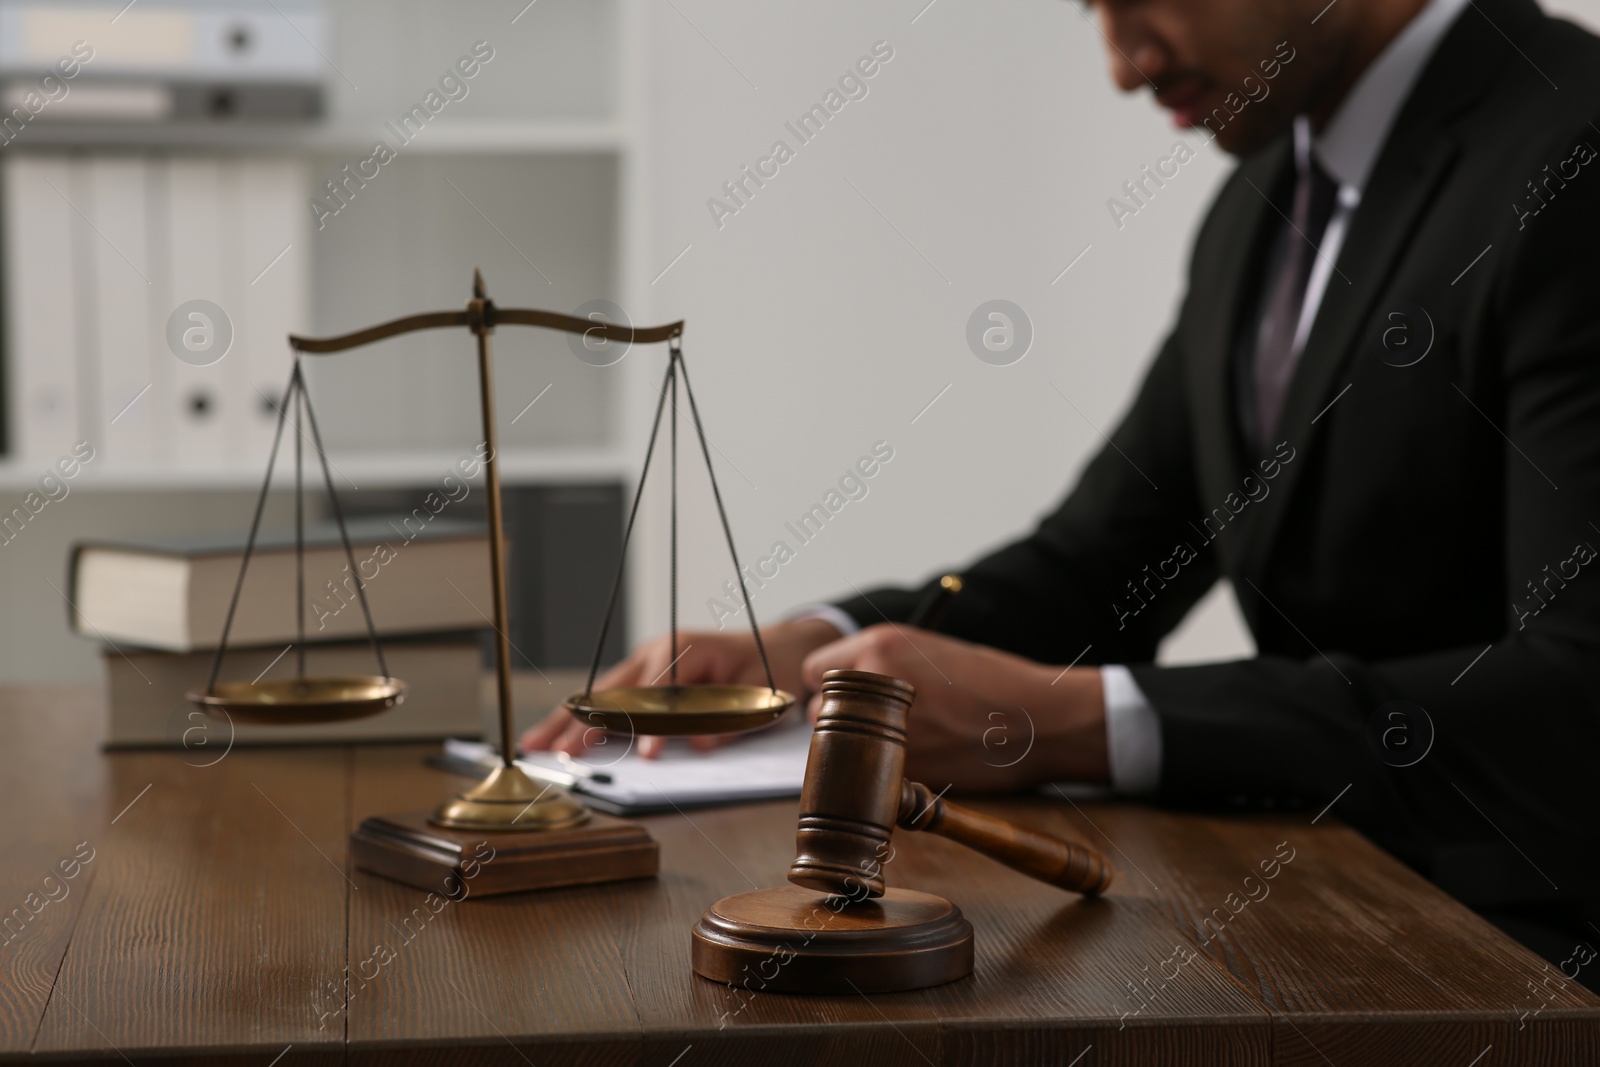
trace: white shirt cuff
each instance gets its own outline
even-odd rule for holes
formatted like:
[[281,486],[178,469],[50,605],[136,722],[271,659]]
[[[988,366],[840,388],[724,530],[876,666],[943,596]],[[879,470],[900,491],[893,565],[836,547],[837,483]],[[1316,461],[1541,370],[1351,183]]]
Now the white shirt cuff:
[[1104,698],[1110,774],[1113,790],[1120,795],[1145,795],[1154,793],[1159,786],[1162,756],[1162,741],[1158,716],[1126,667],[1119,665],[1103,665],[1100,669]]
[[818,618],[834,626],[843,637],[858,632],[861,628],[854,618],[837,606],[831,604],[819,603],[797,609],[786,617],[785,621],[797,621],[812,618]]

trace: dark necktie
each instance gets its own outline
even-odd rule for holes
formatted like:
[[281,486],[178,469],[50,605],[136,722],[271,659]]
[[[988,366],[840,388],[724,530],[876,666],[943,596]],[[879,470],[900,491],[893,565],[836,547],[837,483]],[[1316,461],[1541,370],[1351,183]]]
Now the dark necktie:
[[1260,340],[1254,359],[1254,395],[1257,444],[1264,450],[1273,434],[1297,359],[1294,343],[1307,285],[1336,202],[1338,187],[1309,153],[1306,163],[1298,167],[1291,214],[1292,228],[1286,229],[1281,268],[1271,283],[1261,324]]

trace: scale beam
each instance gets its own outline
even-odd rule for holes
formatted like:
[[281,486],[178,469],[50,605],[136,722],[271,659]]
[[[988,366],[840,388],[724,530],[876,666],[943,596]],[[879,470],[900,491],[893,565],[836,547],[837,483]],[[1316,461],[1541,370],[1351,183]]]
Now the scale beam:
[[[539,327],[575,334],[597,336],[613,341],[648,344],[670,340],[681,336],[685,325],[683,320],[652,327],[621,326],[538,309],[500,308],[485,298],[483,304],[482,326],[490,330],[501,324]],[[460,327],[478,328],[478,321],[471,309],[425,313],[404,317],[347,334],[324,338],[314,338],[290,335],[289,344],[295,351],[310,354],[324,354],[348,350],[399,335],[435,328]]]

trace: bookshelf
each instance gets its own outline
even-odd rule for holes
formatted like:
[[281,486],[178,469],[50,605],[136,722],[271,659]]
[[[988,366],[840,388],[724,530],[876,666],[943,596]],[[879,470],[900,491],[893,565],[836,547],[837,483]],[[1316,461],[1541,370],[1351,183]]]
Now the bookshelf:
[[[174,124],[160,128],[92,123],[41,125],[28,129],[27,145],[34,148],[78,149],[90,144],[98,148],[217,150],[283,151],[302,154],[364,151],[371,147],[374,131],[382,123],[362,124],[350,118],[307,126],[279,123],[259,123],[252,126],[219,124]],[[455,122],[437,124],[406,148],[414,154],[467,153],[553,154],[579,152],[620,152],[628,145],[623,126],[616,118],[503,118],[455,117]]]
[[[36,121],[0,152],[0,230],[4,243],[4,453],[0,457],[0,513],[18,505],[77,440],[92,440],[97,455],[6,549],[10,574],[41,573],[57,585],[70,542],[181,529],[241,529],[263,474],[274,416],[261,393],[277,397],[289,373],[285,333],[333,334],[421,309],[461,307],[479,266],[499,304],[572,311],[595,298],[621,305],[637,323],[656,322],[645,258],[641,0],[543,0],[527,7],[501,0],[325,0],[330,26],[323,117],[314,122],[116,124]],[[341,493],[371,503],[431,487],[477,440],[472,340],[464,331],[440,331],[337,360],[308,360],[309,385]],[[661,363],[631,356],[604,368],[576,359],[563,336],[504,329],[495,336],[502,472],[509,491],[633,485]],[[481,39],[496,50],[462,99],[451,101],[319,230],[308,203],[320,184],[366,156],[393,122]],[[0,655],[0,677],[67,680],[98,676],[98,649],[66,634],[52,590],[39,580],[25,592],[46,625],[15,628]],[[237,331],[233,349],[212,367],[189,367],[172,355],[163,326],[173,307],[196,295],[221,304]],[[17,246],[19,231],[49,225],[44,256]],[[33,403],[41,380],[56,405],[44,418]],[[276,489],[292,489],[292,464],[280,456]],[[268,506],[268,523],[289,515],[281,491]],[[210,420],[189,410],[204,391]],[[631,568],[628,595],[646,580]],[[310,485],[321,480],[308,449]]]
[[[288,371],[284,332],[334,333],[415,310],[463,304],[473,266],[481,266],[499,303],[569,310],[599,297],[651,322],[639,260],[638,68],[644,54],[630,0],[545,0],[526,9],[487,0],[451,3],[330,0],[324,117],[317,122],[110,124],[37,121],[0,153],[7,221],[5,455],[0,460],[0,492],[25,491],[76,439],[90,440],[98,451],[78,487],[177,491],[258,485],[271,435],[270,405]],[[475,427],[471,346],[465,337],[440,332],[339,361],[311,361],[308,371],[330,456],[358,484],[424,483],[472,442]],[[629,361],[598,369],[575,358],[564,339],[503,330],[496,339],[503,455],[507,477],[520,481],[625,480],[636,458],[638,402],[649,387]],[[232,350],[213,367],[185,367],[169,351],[164,313],[192,295],[214,299],[237,330]],[[481,40],[492,53],[457,99],[402,142],[394,122]],[[323,183],[348,174],[381,136],[395,155],[343,202],[319,223],[308,205]],[[247,252],[237,232],[255,218],[261,232]],[[163,201],[141,227],[126,220],[150,201]],[[249,186],[272,173],[267,207]],[[41,273],[36,245],[53,249]]]

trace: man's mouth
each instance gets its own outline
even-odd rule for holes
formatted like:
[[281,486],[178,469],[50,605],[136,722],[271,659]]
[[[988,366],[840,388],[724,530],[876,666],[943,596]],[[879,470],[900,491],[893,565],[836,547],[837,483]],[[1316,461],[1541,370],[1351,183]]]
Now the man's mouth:
[[1202,105],[1209,92],[1210,85],[1201,78],[1190,78],[1160,89],[1154,94],[1157,103],[1171,112],[1174,126],[1181,129],[1199,125],[1204,111]]

